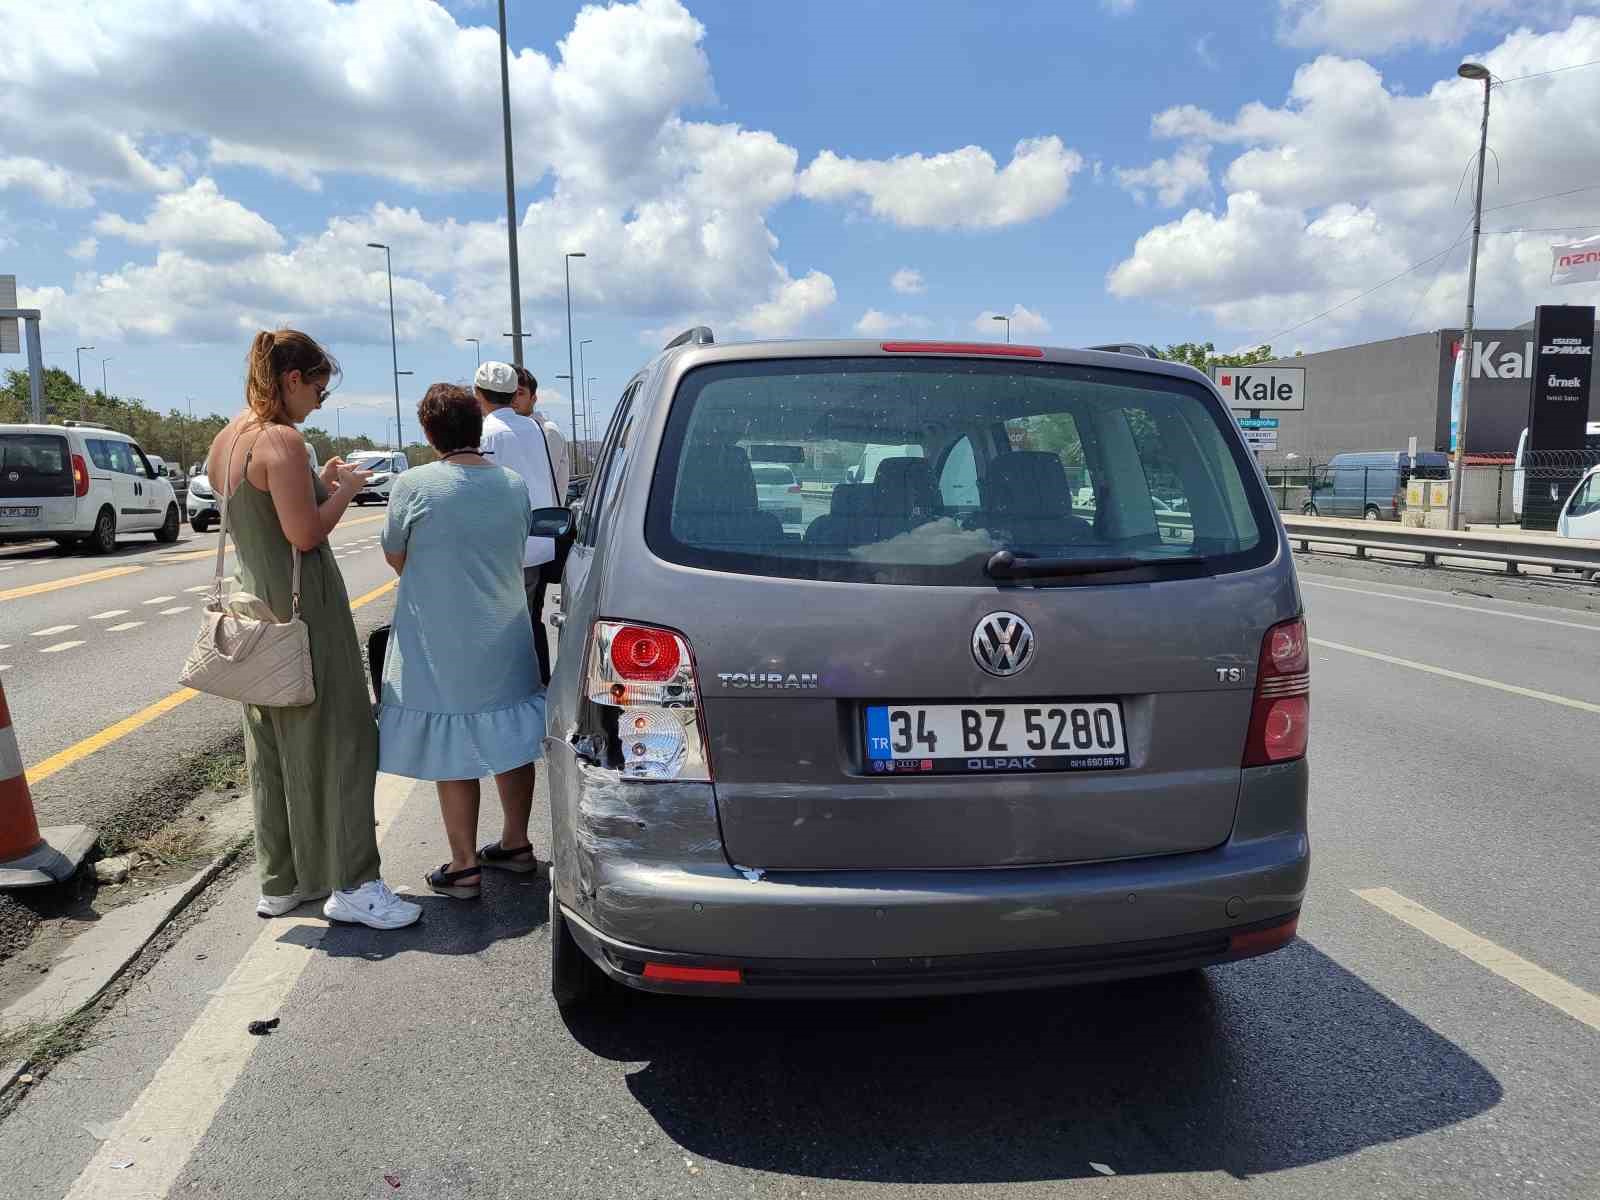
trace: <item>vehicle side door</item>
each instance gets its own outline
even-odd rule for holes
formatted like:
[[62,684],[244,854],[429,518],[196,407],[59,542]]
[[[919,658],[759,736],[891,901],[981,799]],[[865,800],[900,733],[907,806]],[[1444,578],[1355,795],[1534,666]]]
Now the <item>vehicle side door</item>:
[[105,461],[108,465],[118,528],[125,531],[140,528],[147,519],[142,512],[143,501],[142,490],[136,477],[135,462],[128,443],[115,439],[101,439]]
[[148,458],[137,444],[130,444],[128,448],[133,469],[136,499],[140,509],[139,527],[150,529],[159,528],[164,521],[169,500],[170,488],[163,475]]
[[1569,498],[1559,526],[1559,532],[1562,536],[1600,540],[1600,472],[1590,472]]

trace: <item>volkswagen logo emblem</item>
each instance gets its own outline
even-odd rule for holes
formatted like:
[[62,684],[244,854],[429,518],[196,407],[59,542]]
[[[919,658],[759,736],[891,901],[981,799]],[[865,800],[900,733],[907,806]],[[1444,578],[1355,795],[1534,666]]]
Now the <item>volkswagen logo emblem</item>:
[[974,658],[980,667],[989,674],[999,677],[1011,676],[1023,670],[1033,660],[1035,644],[1033,630],[1022,617],[1010,612],[996,612],[986,616],[979,621],[973,633],[971,645]]
[[20,481],[20,473],[16,471],[11,471],[8,476],[8,482],[15,483]]

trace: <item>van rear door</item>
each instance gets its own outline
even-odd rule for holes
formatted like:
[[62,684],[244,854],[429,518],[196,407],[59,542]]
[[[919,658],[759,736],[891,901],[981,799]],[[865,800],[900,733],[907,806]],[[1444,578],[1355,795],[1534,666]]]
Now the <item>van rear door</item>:
[[44,432],[0,431],[0,535],[18,535],[41,531],[66,531],[73,527],[76,509],[76,488],[69,444],[64,435]]

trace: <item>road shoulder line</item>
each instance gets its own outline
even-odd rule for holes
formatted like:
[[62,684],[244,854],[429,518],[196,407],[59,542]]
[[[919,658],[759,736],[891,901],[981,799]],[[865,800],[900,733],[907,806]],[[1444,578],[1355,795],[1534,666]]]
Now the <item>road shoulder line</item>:
[[1458,681],[1465,682],[1600,715],[1600,704],[1528,688],[1411,660],[1341,643],[1311,637],[1311,645],[1344,652]]

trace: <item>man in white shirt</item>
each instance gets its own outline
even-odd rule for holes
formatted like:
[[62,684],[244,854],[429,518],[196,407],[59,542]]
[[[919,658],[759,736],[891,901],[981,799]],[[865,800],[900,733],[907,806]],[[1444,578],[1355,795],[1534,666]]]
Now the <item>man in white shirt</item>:
[[565,505],[570,481],[570,464],[568,443],[558,426],[543,413],[535,411],[538,387],[536,378],[525,368],[517,366],[518,388],[512,407],[519,415],[533,419],[542,427],[551,454],[558,488],[559,503]]
[[[485,416],[480,450],[493,464],[508,468],[520,476],[528,490],[531,510],[563,505],[565,495],[558,495],[552,459],[539,423],[518,414],[512,406],[518,386],[517,369],[503,362],[485,362],[476,370],[474,391]],[[548,636],[541,616],[545,587],[540,567],[554,558],[553,539],[528,537],[522,566],[534,641],[543,682],[548,685],[550,674]]]

